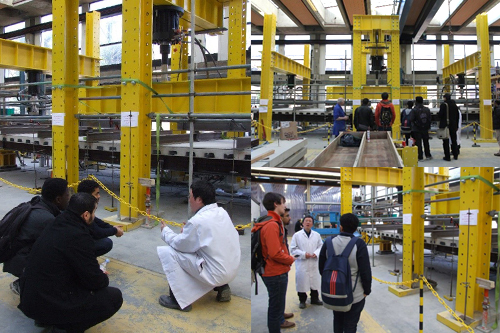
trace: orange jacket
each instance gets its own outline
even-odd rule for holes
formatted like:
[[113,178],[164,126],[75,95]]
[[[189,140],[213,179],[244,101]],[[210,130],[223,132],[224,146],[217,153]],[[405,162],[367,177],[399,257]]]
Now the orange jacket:
[[387,105],[390,107],[392,114],[390,126],[392,126],[395,120],[396,116],[393,104],[387,100],[383,100],[377,104],[375,112],[375,122],[377,126],[382,126],[381,122],[380,121],[380,117],[382,108],[382,104]]
[[290,256],[284,239],[284,229],[279,215],[273,211],[268,211],[268,216],[271,218],[262,222],[256,223],[252,229],[252,233],[260,229],[260,237],[262,245],[262,253],[266,263],[264,273],[262,276],[277,276],[289,272],[290,268],[294,261],[294,257]]

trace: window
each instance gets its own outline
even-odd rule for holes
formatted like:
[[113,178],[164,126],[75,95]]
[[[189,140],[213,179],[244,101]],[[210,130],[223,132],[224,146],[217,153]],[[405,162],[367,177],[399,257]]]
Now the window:
[[106,1],[101,1],[92,3],[90,6],[90,11],[98,10],[100,9],[109,7],[117,5],[122,4],[122,0],[104,0]]
[[351,62],[352,50],[351,45],[347,44],[326,44],[325,71],[351,71]]
[[119,44],[115,44],[101,47],[101,61],[100,65],[102,66],[121,63],[122,48],[122,44],[121,43]]
[[100,25],[100,43],[101,45],[118,42],[121,42],[122,38],[122,15],[115,15],[117,16],[108,17],[101,20]]
[[455,61],[461,59],[474,53],[477,52],[477,46],[475,45],[465,45],[455,44],[454,47],[454,55]]
[[8,26],[7,25],[4,29],[4,32],[7,33],[11,32],[25,28],[25,22],[19,22],[19,23]]

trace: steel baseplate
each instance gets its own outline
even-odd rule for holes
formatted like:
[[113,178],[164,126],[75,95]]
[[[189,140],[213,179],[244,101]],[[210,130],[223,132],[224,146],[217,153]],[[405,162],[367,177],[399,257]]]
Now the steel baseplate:
[[130,222],[128,217],[119,218],[119,216],[118,215],[114,215],[106,218],[103,218],[103,221],[115,226],[122,226],[124,232],[127,232],[135,229],[140,227],[145,221],[145,217],[141,216],[137,218],[130,218]]
[[[467,331],[464,325],[459,322],[447,311],[444,311],[437,314],[437,320],[450,328],[456,332],[465,332]],[[475,312],[474,313],[474,318],[468,318],[467,322],[466,322],[469,326],[473,328],[481,324],[482,316],[481,312]],[[460,316],[463,316],[463,314],[456,311],[455,313]]]

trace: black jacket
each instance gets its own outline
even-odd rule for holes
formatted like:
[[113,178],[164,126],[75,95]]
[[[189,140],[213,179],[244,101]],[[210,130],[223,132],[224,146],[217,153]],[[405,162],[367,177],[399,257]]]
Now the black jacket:
[[[372,277],[369,256],[367,249],[366,243],[360,238],[358,238],[355,244],[357,249],[356,256],[360,280],[364,290],[364,294],[369,295],[371,292]],[[324,242],[320,252],[318,265],[320,274],[322,275],[327,258],[326,254],[327,250],[327,246]],[[351,233],[341,232],[340,235],[345,236],[352,237],[356,237]]]
[[366,129],[360,129],[359,126],[361,124],[368,127],[368,128],[373,129],[375,125],[374,115],[370,107],[369,107],[365,105],[359,107],[355,110],[354,119],[354,126],[356,127],[357,131],[364,130]]
[[56,205],[46,200],[42,197],[40,203],[43,209],[34,209],[23,224],[16,240],[24,243],[25,245],[13,258],[5,262],[3,266],[3,271],[10,273],[17,277],[20,277],[27,263],[27,258],[33,245],[42,233],[45,228],[54,221],[54,220],[60,213],[60,211]]
[[500,106],[495,106],[492,111],[493,119],[493,129],[496,130],[500,130]]
[[91,222],[90,228],[92,237],[96,240],[116,235],[117,231],[117,229],[111,225],[96,217],[95,218],[92,224]]
[[[417,104],[413,109],[410,114],[411,130],[413,131],[420,132],[418,131],[426,132],[430,129],[431,125],[431,114],[430,109],[426,107],[422,104]],[[420,115],[420,113],[425,113],[427,116],[427,123],[423,128],[421,127],[419,122],[417,119]]]
[[459,126],[458,122],[459,118],[458,106],[456,104],[454,100],[449,100],[441,104],[440,109],[438,115],[440,121],[439,124],[439,128],[445,128],[447,125],[447,110],[446,103],[449,107],[449,122],[448,126],[450,131],[456,132]]
[[93,296],[93,291],[107,287],[109,283],[108,276],[101,271],[94,252],[94,241],[90,233],[89,227],[82,218],[73,212],[67,210],[58,216],[52,224],[46,228],[33,247],[28,259],[28,263],[20,281],[21,291],[21,301],[18,307],[26,316],[38,321],[54,324],[63,324],[80,321],[82,310],[92,304]]

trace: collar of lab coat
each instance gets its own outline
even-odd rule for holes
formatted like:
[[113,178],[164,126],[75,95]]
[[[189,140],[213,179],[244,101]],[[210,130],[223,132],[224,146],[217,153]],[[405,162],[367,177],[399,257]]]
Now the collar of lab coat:
[[206,205],[200,208],[194,215],[196,215],[205,211],[213,209],[218,208],[218,207],[217,203],[213,203],[213,204]]

